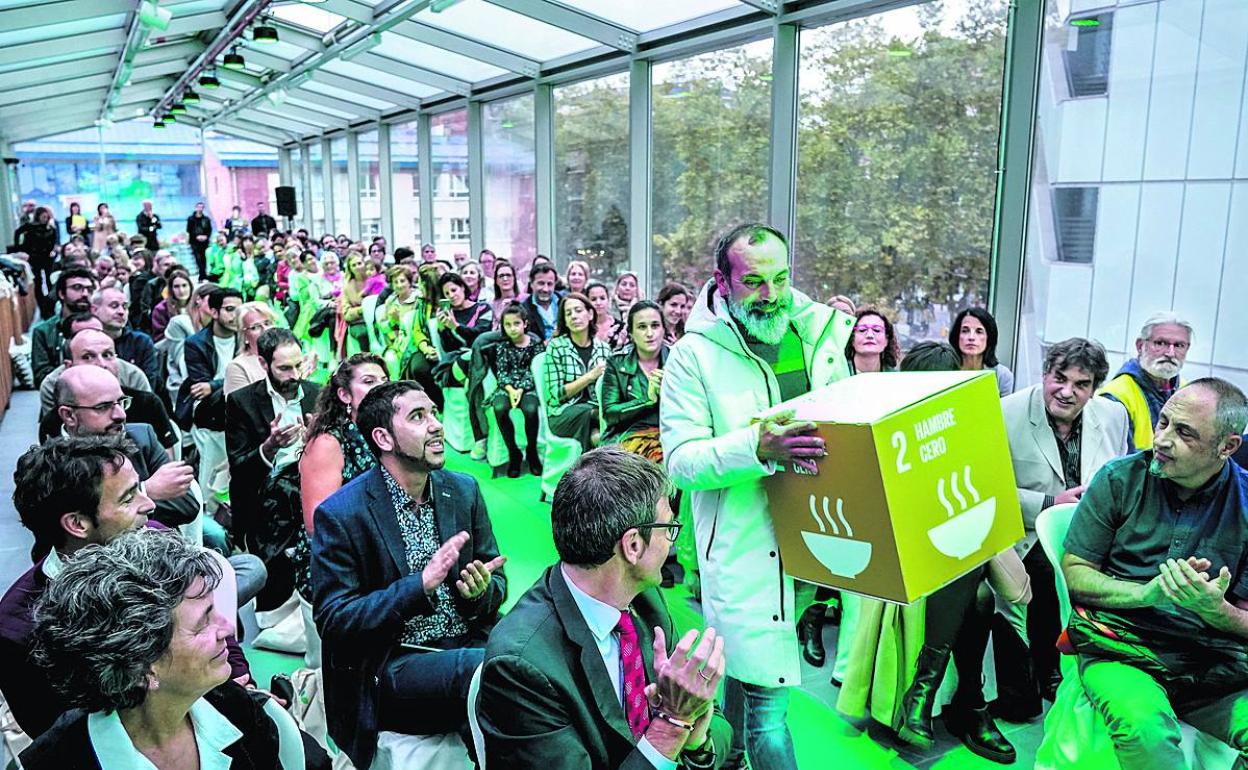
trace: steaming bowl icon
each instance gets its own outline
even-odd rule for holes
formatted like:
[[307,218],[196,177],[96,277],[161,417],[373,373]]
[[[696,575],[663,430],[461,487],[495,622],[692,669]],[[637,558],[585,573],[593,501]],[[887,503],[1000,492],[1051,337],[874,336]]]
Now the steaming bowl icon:
[[872,553],[872,543],[806,531],[802,531],[802,537],[808,549],[818,562],[834,575],[847,578],[856,578],[869,564]]
[[963,559],[978,551],[991,530],[995,516],[996,498],[992,497],[975,505],[964,512],[946,520],[928,531],[929,538],[938,551],[952,558]]

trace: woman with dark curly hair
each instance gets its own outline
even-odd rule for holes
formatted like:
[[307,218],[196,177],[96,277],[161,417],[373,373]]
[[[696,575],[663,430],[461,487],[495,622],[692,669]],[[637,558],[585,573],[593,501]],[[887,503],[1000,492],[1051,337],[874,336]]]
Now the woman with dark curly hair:
[[103,767],[152,768],[163,770],[217,766],[240,770],[291,770],[328,765],[328,759],[314,742],[306,740],[287,712],[271,698],[231,681],[226,644],[233,623],[214,609],[212,591],[222,577],[217,561],[203,549],[187,544],[177,532],[144,530],[119,536],[106,546],[88,546],[71,558],[35,607],[35,655],[72,709],[20,756],[26,770],[98,769]]
[[873,308],[868,307],[857,311],[852,335],[845,348],[845,355],[852,373],[895,371],[900,359],[900,351],[893,324],[883,313]]

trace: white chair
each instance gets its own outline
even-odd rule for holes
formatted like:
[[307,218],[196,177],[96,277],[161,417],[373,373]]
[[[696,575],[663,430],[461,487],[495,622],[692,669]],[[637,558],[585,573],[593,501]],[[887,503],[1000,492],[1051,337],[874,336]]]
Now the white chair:
[[604,377],[599,377],[595,382],[594,386],[595,390],[595,399],[599,407],[598,431],[601,436],[606,436],[608,426],[605,417],[605,410],[603,404],[603,386]]
[[467,709],[470,729],[473,740],[478,765],[481,770],[486,770],[486,760],[484,738],[480,725],[477,708],[480,691],[480,684],[483,664],[480,664],[475,670],[470,682],[467,705]]
[[[466,453],[470,452],[474,443],[471,427],[468,401],[465,387],[443,387],[444,403],[442,418],[444,439],[456,452]],[[436,319],[431,318],[428,322],[429,337],[437,352],[440,360],[445,356],[438,333]]]
[[[1075,655],[1063,655],[1060,662],[1062,677],[1055,700],[1044,721],[1044,737],[1036,752],[1035,770],[1062,770],[1095,767],[1105,770],[1116,770],[1120,767],[1104,720],[1088,698],[1083,688]],[[1064,541],[1077,504],[1063,504],[1051,507],[1041,512],[1035,521],[1039,542],[1053,565],[1062,627],[1066,627],[1072,610],[1067,586],[1060,565],[1064,552]],[[1183,723],[1183,747],[1191,770],[1228,770],[1234,763],[1237,753],[1224,743]]]
[[380,354],[382,346],[377,336],[376,329],[376,317],[378,302],[378,295],[369,295],[364,297],[361,304],[362,314],[362,319],[366,327],[370,351]]
[[472,770],[473,764],[460,737],[453,733],[437,735],[412,735],[383,731],[378,734],[378,746],[369,770]]
[[[492,406],[493,396],[498,387],[494,374],[490,371],[483,382],[483,402],[487,425],[487,462],[495,469],[507,464],[509,460],[507,448]],[[516,409],[511,409],[508,414],[514,429],[518,447],[522,450],[527,449],[527,437],[525,432],[523,411]]]
[[540,442],[543,446],[543,470],[541,484],[541,501],[553,496],[555,487],[565,471],[573,465],[582,453],[581,443],[576,439],[557,436],[550,429],[546,418],[547,406],[544,361],[547,354],[544,352],[537,355],[532,362],[531,369],[540,405],[539,420],[539,430]]

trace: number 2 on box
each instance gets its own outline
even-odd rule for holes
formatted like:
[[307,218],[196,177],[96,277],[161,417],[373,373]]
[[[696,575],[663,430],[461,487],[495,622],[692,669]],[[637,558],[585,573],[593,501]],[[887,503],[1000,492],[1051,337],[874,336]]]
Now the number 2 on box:
[[905,456],[907,447],[907,440],[904,431],[897,431],[892,434],[891,439],[892,446],[897,450],[896,467],[899,474],[904,473],[912,468],[911,464],[905,460]]

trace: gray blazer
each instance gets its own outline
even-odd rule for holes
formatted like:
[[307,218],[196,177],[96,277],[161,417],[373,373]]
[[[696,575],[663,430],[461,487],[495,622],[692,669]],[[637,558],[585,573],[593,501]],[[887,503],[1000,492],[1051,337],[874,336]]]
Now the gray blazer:
[[[1016,547],[1022,557],[1036,544],[1035,520],[1043,508],[1045,495],[1060,495],[1066,488],[1057,441],[1049,424],[1043,400],[1042,384],[1038,384],[1007,396],[1001,402],[1025,529],[1025,539]],[[1080,484],[1087,484],[1106,462],[1130,451],[1130,430],[1128,416],[1121,404],[1104,398],[1092,397],[1083,409],[1082,418]]]

